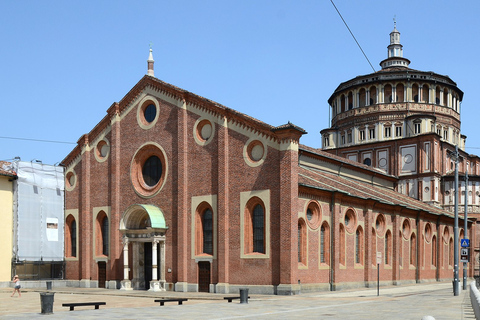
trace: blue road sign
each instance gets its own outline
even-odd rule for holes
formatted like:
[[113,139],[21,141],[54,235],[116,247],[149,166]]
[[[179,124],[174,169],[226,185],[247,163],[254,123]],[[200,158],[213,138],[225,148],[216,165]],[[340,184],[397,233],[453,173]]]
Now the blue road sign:
[[468,244],[470,243],[469,239],[461,239],[461,247],[467,247],[471,246]]

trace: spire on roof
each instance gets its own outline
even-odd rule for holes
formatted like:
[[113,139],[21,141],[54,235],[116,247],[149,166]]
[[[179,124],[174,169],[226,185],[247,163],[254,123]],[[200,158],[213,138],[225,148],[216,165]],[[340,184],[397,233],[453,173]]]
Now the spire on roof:
[[410,61],[403,57],[403,47],[400,41],[400,33],[396,27],[396,18],[394,18],[394,28],[390,35],[390,43],[387,48],[388,48],[388,58],[384,60],[380,63],[383,69],[391,67],[408,67]]
[[150,45],[149,56],[147,62],[148,68],[148,72],[147,74],[153,77],[154,75],[154,61],[152,52],[151,43]]

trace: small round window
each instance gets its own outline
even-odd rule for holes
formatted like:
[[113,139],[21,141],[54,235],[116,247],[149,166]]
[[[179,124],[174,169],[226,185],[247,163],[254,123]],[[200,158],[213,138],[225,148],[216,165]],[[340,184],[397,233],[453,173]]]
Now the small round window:
[[97,161],[101,162],[105,161],[108,156],[110,151],[110,147],[106,140],[105,139],[98,142],[95,149],[95,156],[97,160]]
[[425,238],[427,242],[430,242],[432,239],[433,234],[432,229],[432,227],[430,223],[427,223],[425,226]]
[[70,191],[74,189],[76,182],[76,176],[74,172],[72,171],[68,171],[66,174],[65,179],[65,183],[66,189]]
[[311,201],[308,205],[305,214],[307,223],[311,229],[316,229],[319,227],[321,220],[321,212],[320,207],[316,201]]
[[149,129],[153,127],[157,123],[159,116],[159,107],[157,102],[150,97],[145,97],[139,105],[137,111],[137,121],[140,127],[144,129]]
[[207,119],[203,119],[201,118],[196,121],[196,122],[194,126],[193,133],[194,138],[197,144],[202,145],[200,146],[205,146],[210,143],[213,139],[214,133],[215,133],[215,129],[214,125],[211,120]]
[[386,229],[386,222],[385,218],[383,214],[378,214],[376,221],[376,230],[378,235],[381,236],[382,236]]
[[154,104],[150,104],[148,105],[147,105],[144,111],[144,116],[145,120],[147,123],[151,123],[155,120],[157,112],[156,107]]
[[351,233],[355,232],[356,226],[357,224],[355,212],[351,209],[348,209],[344,217],[345,227],[347,231],[347,232]]

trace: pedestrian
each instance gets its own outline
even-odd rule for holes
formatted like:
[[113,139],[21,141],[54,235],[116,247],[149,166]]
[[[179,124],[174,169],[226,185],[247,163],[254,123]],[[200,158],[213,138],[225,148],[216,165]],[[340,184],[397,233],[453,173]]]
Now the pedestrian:
[[18,292],[19,297],[21,297],[20,287],[21,289],[20,281],[18,275],[15,275],[13,278],[14,286],[14,290],[11,296],[12,297],[14,296],[16,291]]

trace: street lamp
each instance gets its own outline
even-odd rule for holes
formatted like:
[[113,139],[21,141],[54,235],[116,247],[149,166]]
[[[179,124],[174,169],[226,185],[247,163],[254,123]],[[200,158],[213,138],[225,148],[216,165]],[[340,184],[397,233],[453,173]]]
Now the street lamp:
[[458,244],[459,241],[458,236],[458,178],[458,164],[459,160],[458,145],[455,145],[455,153],[449,153],[450,158],[455,161],[455,180],[454,185],[455,183],[454,213],[455,217],[454,218],[454,271],[453,288],[454,296],[459,296],[459,272],[458,267],[459,269]]

